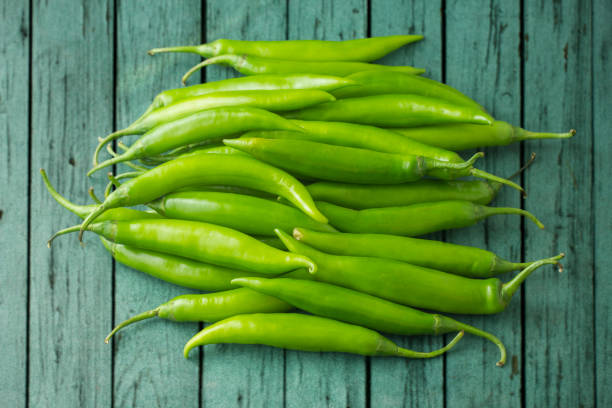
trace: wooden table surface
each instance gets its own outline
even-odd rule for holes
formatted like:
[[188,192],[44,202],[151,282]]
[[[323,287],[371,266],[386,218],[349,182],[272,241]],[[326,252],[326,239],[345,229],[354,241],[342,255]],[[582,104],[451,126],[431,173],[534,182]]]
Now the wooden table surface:
[[[448,0],[243,1],[237,0],[132,1],[122,0],[4,0],[0,6],[0,311],[3,329],[0,338],[0,397],[5,407],[238,407],[344,407],[573,407],[612,406],[612,351],[609,344],[611,317],[612,145],[611,73],[612,7],[609,0],[512,0],[470,1]],[[495,367],[498,350],[482,339],[468,336],[451,352],[441,358],[423,361],[286,351],[264,347],[229,345],[210,346],[182,358],[182,345],[198,330],[199,324],[180,324],[159,320],[138,324],[120,333],[111,347],[101,341],[115,323],[187,291],[116,264],[91,233],[82,248],[74,235],[57,240],[50,251],[44,244],[53,231],[79,222],[76,217],[59,207],[45,190],[38,170],[45,167],[58,190],[77,202],[85,202],[90,184],[100,193],[105,177],[85,178],[98,137],[131,123],[145,108],[159,90],[179,86],[180,75],[200,59],[187,54],[148,56],[145,51],[156,46],[199,43],[223,37],[239,39],[319,39],[336,40],[406,33],[423,33],[427,39],[384,58],[384,63],[426,67],[428,76],[448,83],[478,100],[498,118],[535,130],[556,131],[579,130],[571,141],[537,141],[486,150],[483,168],[502,176],[515,172],[534,150],[539,157],[521,179],[530,196],[524,201],[512,189],[504,189],[494,205],[520,206],[534,212],[548,227],[542,231],[515,216],[497,216],[477,226],[439,235],[448,241],[485,247],[511,259],[537,259],[566,251],[563,275],[548,266],[531,276],[506,311],[496,316],[463,318],[500,336],[510,352],[506,368]],[[402,344],[415,349],[434,349],[448,338],[396,339]],[[202,78],[210,81],[235,76],[229,69],[210,67]]]

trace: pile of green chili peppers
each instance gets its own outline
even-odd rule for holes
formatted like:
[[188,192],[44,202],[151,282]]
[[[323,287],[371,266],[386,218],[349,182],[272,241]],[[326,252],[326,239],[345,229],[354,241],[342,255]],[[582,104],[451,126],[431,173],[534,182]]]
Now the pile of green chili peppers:
[[[102,200],[90,189],[91,204],[77,205],[59,194],[41,169],[44,183],[55,200],[83,220],[81,224],[58,231],[48,242],[65,233],[93,231],[116,261],[170,283],[205,292],[179,296],[118,324],[106,338],[106,343],[120,329],[135,322],[156,317],[182,322],[212,322],[187,342],[183,350],[186,358],[192,348],[214,343],[260,344],[304,351],[336,351],[372,356],[436,357],[450,349],[467,333],[485,338],[500,348],[499,366],[506,362],[506,348],[496,336],[443,314],[498,314],[505,309],[524,280],[535,270],[546,264],[558,264],[563,255],[526,262],[512,262],[484,249],[419,238],[422,234],[469,226],[495,214],[521,214],[543,228],[535,216],[521,209],[488,206],[504,184],[523,192],[519,184],[476,168],[482,152],[465,159],[457,151],[539,138],[569,138],[576,133],[534,133],[493,118],[481,105],[449,86],[421,76],[423,69],[373,64],[379,58],[423,36],[401,35],[344,41],[244,41],[220,39],[207,44],[156,49],[148,53],[191,52],[207,58],[184,75],[183,82],[195,71],[212,63],[230,66],[246,76],[163,91],[134,123],[99,140],[88,175],[123,162],[132,170],[110,178]],[[444,348],[426,352],[403,349],[379,332],[404,335],[457,334]],[[520,271],[504,283],[496,275]],[[111,157],[99,161],[106,148]]]

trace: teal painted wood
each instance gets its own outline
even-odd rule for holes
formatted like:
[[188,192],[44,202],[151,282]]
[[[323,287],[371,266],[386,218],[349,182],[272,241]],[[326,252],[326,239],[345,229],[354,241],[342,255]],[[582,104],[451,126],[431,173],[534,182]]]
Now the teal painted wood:
[[[191,66],[190,60],[179,54],[163,54],[153,57],[147,55],[146,50],[155,47],[199,42],[201,33],[201,3],[197,0],[175,2],[139,0],[118,2],[117,9],[116,115],[118,128],[127,126],[141,114],[157,93],[163,90],[180,86],[180,74]],[[197,406],[199,399],[199,358],[183,359],[182,352],[185,342],[198,331],[198,323],[178,323],[150,320],[121,331],[113,342],[114,366],[114,407],[138,407]],[[176,296],[194,291],[169,284],[116,263],[115,288],[115,324],[137,313],[152,309]],[[136,140],[136,136],[130,136],[125,139],[130,142]]]
[[[29,367],[28,401],[30,407],[90,407],[111,406],[111,351],[102,341],[111,323],[111,261],[94,234],[86,234],[84,248],[79,245],[75,234],[56,241],[51,250],[47,249],[45,243],[49,236],[58,229],[77,224],[80,220],[62,208],[49,196],[38,173],[40,166],[47,170],[52,182],[61,193],[77,202],[83,202],[93,180],[87,180],[85,173],[91,164],[91,153],[96,144],[96,136],[109,133],[112,123],[113,60],[112,53],[113,1],[85,2],[64,0],[51,2],[33,1],[32,97],[31,196]],[[93,183],[100,189],[101,183]]]
[[[446,5],[446,75],[447,83],[466,93],[482,104],[494,117],[515,124],[520,124],[520,84],[519,80],[520,62],[519,48],[520,14],[518,1],[492,1],[485,7],[475,2],[448,1]],[[504,342],[508,351],[507,367],[499,368],[495,364],[499,356],[498,349],[491,342],[472,336],[466,336],[460,349],[456,352],[447,354],[446,381],[446,407],[484,406],[515,407],[520,406],[521,374],[521,300],[518,292],[506,311],[496,316],[461,316],[460,320],[495,334]],[[518,261],[521,255],[521,218],[511,215],[505,216],[501,215],[490,218],[474,227],[446,232],[447,241],[488,249],[507,259]],[[520,166],[520,148],[518,144],[504,147],[486,149],[484,158],[477,165],[492,173],[505,177],[515,172]],[[491,205],[498,206],[521,207],[520,194],[509,188],[503,188]],[[463,157],[469,157],[472,152],[464,152]],[[504,276],[501,280],[508,280],[510,276]],[[542,253],[536,257],[550,256]]]
[[[202,406],[223,407],[230,406],[269,407],[282,406],[284,391],[284,350],[261,346],[225,345],[212,345],[199,352],[204,354],[202,385]],[[278,0],[262,0],[245,2],[237,0],[208,0],[206,7],[206,41],[213,41],[218,38],[228,38],[248,40],[281,40],[286,38],[286,2]],[[208,67],[206,73],[206,81],[213,81],[238,76],[233,70],[221,67]]]
[[28,138],[29,124],[28,120],[29,98],[28,94],[30,17],[29,5],[23,2],[11,8],[5,1],[0,7],[0,91],[0,182],[4,193],[0,194],[0,283],[0,319],[3,323],[3,333],[0,337],[0,349],[4,350],[0,358],[0,393],[3,397],[4,404],[17,408],[26,406],[26,363],[27,328],[28,234],[28,173],[29,169],[28,154],[29,145]]
[[[355,407],[366,407],[366,357],[337,353],[308,353],[286,350],[285,355],[285,406],[290,407],[346,406]],[[365,0],[352,0],[340,2],[321,0],[310,2],[289,2],[288,19],[288,39],[342,40],[367,37],[367,6]]]
[[[382,59],[381,63],[396,65],[411,65],[426,68],[426,76],[438,80],[442,80],[441,1],[405,1],[376,1],[371,4],[371,36],[379,36],[401,34],[425,34],[425,40],[402,48]],[[440,358],[423,360],[408,360],[396,358],[388,359],[377,358],[371,359],[370,370],[370,407],[444,407],[444,357]],[[408,337],[395,336],[391,338],[402,346],[416,350],[432,350],[441,347],[444,341],[442,337]]]
[[531,258],[564,251],[567,255],[564,262],[565,272],[560,275],[551,268],[545,268],[530,278],[525,288],[525,328],[526,332],[525,357],[525,401],[527,407],[560,406],[574,407],[594,405],[593,274],[592,141],[591,69],[592,65],[591,42],[591,2],[563,1],[553,3],[543,2],[525,2],[525,32],[529,39],[525,44],[525,125],[529,128],[560,131],[575,128],[579,131],[574,139],[555,143],[543,141],[526,143],[526,152],[538,151],[539,159],[525,176],[525,185],[530,194],[526,202],[526,209],[536,211],[548,229],[539,232],[526,223],[525,235],[526,257]]
[[609,133],[612,128],[612,110],[609,103],[612,92],[612,77],[610,73],[610,63],[612,59],[612,27],[609,23],[612,19],[612,9],[606,1],[595,0],[594,4],[593,21],[593,95],[594,177],[593,198],[595,238],[594,256],[595,274],[594,278],[595,292],[595,354],[596,404],[601,407],[612,406],[612,395],[609,390],[612,379],[612,371],[609,367],[612,363],[612,352],[609,347],[612,330],[612,261],[609,256],[612,252],[612,241],[610,236],[612,229],[612,213],[609,208],[609,204],[612,199],[612,187],[609,179],[612,174],[612,140]]

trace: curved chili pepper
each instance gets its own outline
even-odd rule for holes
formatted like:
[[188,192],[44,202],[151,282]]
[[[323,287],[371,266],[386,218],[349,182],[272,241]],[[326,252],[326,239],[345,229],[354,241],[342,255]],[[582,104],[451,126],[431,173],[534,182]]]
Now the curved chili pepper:
[[362,233],[376,233],[409,236],[417,236],[448,229],[468,227],[492,215],[505,214],[515,214],[525,216],[536,224],[541,230],[545,226],[532,214],[522,209],[505,207],[490,207],[481,205],[468,201],[449,201],[429,202],[397,207],[374,208],[359,210],[354,210],[321,201],[316,202],[317,208],[329,219],[329,223],[343,232]]
[[490,115],[478,108],[456,104],[434,98],[419,95],[387,94],[344,99],[328,102],[287,113],[284,116],[293,119],[356,123],[390,128],[428,126],[456,123],[468,123],[488,125],[495,121]]
[[118,163],[162,154],[178,147],[215,140],[219,140],[230,135],[252,130],[262,129],[290,130],[298,133],[302,131],[300,127],[280,116],[264,110],[246,106],[241,107],[230,106],[226,107],[207,109],[176,120],[161,124],[148,131],[136,141],[123,153],[101,163],[90,170],[87,174],[88,176],[105,167]]
[[295,307],[318,316],[330,318],[365,327],[382,332],[401,335],[439,335],[462,330],[493,342],[500,350],[500,359],[497,363],[498,367],[506,363],[506,349],[502,342],[495,336],[484,331],[442,315],[427,313],[366,294],[341,287],[320,282],[302,280],[286,277],[271,279],[248,277],[233,279],[232,283],[258,292],[262,294],[275,297]]
[[202,345],[221,343],[258,344],[301,351],[326,352],[342,352],[372,356],[399,356],[409,358],[429,358],[441,355],[453,347],[463,336],[463,330],[445,347],[431,352],[418,352],[399,347],[390,340],[374,331],[366,328],[316,316],[288,313],[281,313],[261,314],[236,315],[205,328],[189,340],[184,347],[184,356],[187,358],[191,349]]
[[571,138],[576,134],[576,130],[572,129],[566,133],[550,133],[532,132],[502,121],[495,121],[489,126],[481,126],[470,124],[450,124],[411,128],[396,128],[390,129],[411,139],[452,151],[456,151],[489,146],[502,146],[525,140],[540,139],[562,139]]
[[238,155],[228,155],[202,154],[173,160],[156,167],[124,183],[113,192],[85,218],[79,236],[79,240],[87,226],[101,214],[112,208],[145,204],[154,200],[168,193],[184,187],[202,185],[221,185],[225,184],[256,189],[279,195],[289,200],[297,207],[317,221],[327,223],[327,219],[317,210],[306,188],[295,178],[283,171],[256,160]]
[[504,273],[525,268],[534,262],[514,263],[501,258],[489,251],[473,247],[432,240],[404,237],[395,235],[377,234],[331,233],[310,230],[303,228],[295,228],[292,233],[294,238],[314,248],[327,253],[340,255],[374,257],[398,260],[412,264],[468,277],[479,278],[488,278]]
[[468,278],[389,259],[331,255],[320,252],[294,239],[283,231],[277,230],[277,234],[290,251],[307,256],[317,264],[317,271],[314,275],[315,280],[344,287],[392,301],[404,305],[455,314],[495,314],[504,310],[523,281],[536,269],[546,264],[558,264],[564,254],[534,262],[520,272],[509,282],[503,284],[498,278],[480,279]]
[[235,54],[252,55],[269,58],[289,58],[294,60],[315,61],[371,61],[376,60],[405,45],[423,39],[423,35],[395,35],[340,41],[308,40],[258,41],[219,39],[212,42],[193,46],[181,46],[161,48],[155,48],[148,51],[149,55],[167,52],[177,52],[194,53],[206,58],[226,54]]
[[375,70],[387,72],[397,71],[415,75],[425,73],[424,69],[416,68],[409,66],[394,66],[374,64],[362,62],[342,61],[301,61],[297,60],[264,58],[255,56],[230,54],[225,54],[209,58],[194,66],[185,73],[181,80],[184,85],[189,77],[200,69],[210,65],[219,64],[230,67],[245,75],[249,75],[276,74],[277,75],[307,72],[311,73],[338,76],[346,76],[355,73],[364,71]]
[[328,224],[317,222],[293,207],[262,198],[245,195],[220,192],[201,192],[183,192],[170,194],[148,204],[152,208],[165,217],[179,219],[212,223],[234,229],[250,235],[267,235],[274,236],[274,229],[279,228],[289,232],[299,226],[310,228],[318,231],[337,232],[333,227]]
[[161,124],[176,120],[197,112],[207,109],[226,106],[247,106],[274,111],[288,111],[324,102],[334,101],[334,97],[326,92],[314,89],[307,90],[263,90],[229,91],[216,92],[194,97],[183,99],[162,108],[153,111],[141,117],[126,128],[114,132],[102,139],[95,151],[93,165],[98,166],[97,158],[104,145],[121,136],[144,133]]
[[356,84],[340,88],[330,92],[338,99],[368,96],[386,94],[414,94],[447,101],[455,104],[468,106],[483,110],[482,106],[457,90],[443,83],[424,77],[397,72],[366,71],[349,75],[345,78],[355,81]]

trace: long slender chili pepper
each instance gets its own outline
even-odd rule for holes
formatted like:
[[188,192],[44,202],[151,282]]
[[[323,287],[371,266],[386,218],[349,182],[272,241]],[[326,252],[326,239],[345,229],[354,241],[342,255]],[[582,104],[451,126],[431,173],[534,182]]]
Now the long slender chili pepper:
[[244,277],[235,279],[232,283],[254,290],[262,294],[276,297],[300,309],[316,315],[366,327],[377,331],[402,335],[439,335],[462,330],[468,333],[485,338],[493,343],[499,348],[501,357],[496,365],[503,366],[506,360],[506,348],[498,338],[491,334],[443,315],[427,313],[366,294],[337,286],[320,282],[295,279],[286,277],[275,279]]
[[371,356],[399,356],[409,358],[429,358],[441,355],[453,347],[463,337],[463,330],[445,347],[431,352],[417,352],[400,347],[385,337],[372,330],[363,327],[316,316],[288,313],[273,313],[271,314],[250,314],[233,316],[205,328],[189,340],[184,347],[184,356],[187,358],[192,348],[209,344],[222,343],[259,344],[295,350],[319,352],[343,352]]
[[317,221],[327,223],[327,219],[317,210],[306,188],[296,179],[287,173],[259,161],[238,155],[228,155],[202,154],[174,160],[158,166],[124,183],[107,197],[104,202],[88,215],[83,222],[79,238],[88,225],[100,215],[111,208],[144,204],[152,201],[168,193],[184,187],[203,185],[231,185],[256,189],[282,196],[290,201],[297,207]]
[[409,94],[420,95],[447,101],[459,105],[463,105],[472,107],[483,110],[482,106],[457,90],[443,83],[424,77],[397,72],[366,71],[356,73],[346,77],[356,82],[356,84],[337,89],[331,93],[339,99],[385,94]]
[[[405,154],[430,158],[440,161],[454,163],[464,163],[463,159],[455,152],[426,145],[394,133],[388,130],[369,126],[337,122],[301,121],[293,120],[294,124],[300,127],[301,132],[278,130],[255,130],[242,135],[242,138],[263,138],[304,140],[328,144],[372,150],[385,153],[400,154]],[[444,179],[449,177],[446,169],[435,169],[428,172],[430,176]],[[485,178],[490,178],[490,174],[478,169],[472,169],[472,175]]]
[[411,128],[397,128],[389,129],[415,140],[434,146],[454,151],[491,146],[502,146],[525,140],[554,138],[559,139],[571,138],[576,134],[576,130],[572,129],[566,133],[552,133],[532,132],[502,121],[495,121],[489,126],[481,126],[470,124],[450,124]]
[[212,223],[234,229],[250,235],[265,235],[274,236],[274,229],[279,228],[285,231],[291,231],[296,227],[301,226],[320,231],[337,232],[334,228],[328,224],[317,222],[300,211],[293,207],[262,198],[238,194],[219,192],[183,192],[170,194],[148,204],[152,208],[162,215],[169,218],[198,221]]
[[505,214],[515,214],[524,216],[534,222],[538,227],[543,229],[544,225],[532,214],[522,209],[506,207],[490,207],[481,205],[468,201],[449,201],[429,202],[397,207],[390,207],[355,210],[320,201],[316,202],[317,208],[329,219],[329,223],[343,232],[360,233],[376,233],[409,236],[417,236],[448,229],[468,227],[492,215]]
[[170,104],[182,99],[199,96],[213,92],[226,91],[267,90],[298,89],[317,89],[325,91],[331,91],[346,86],[355,84],[355,81],[347,78],[326,75],[308,74],[291,74],[289,75],[262,75],[246,77],[232,78],[163,91],[158,94],[142,116],[144,116],[152,111]]
[[224,137],[251,130],[262,129],[290,130],[297,133],[301,132],[301,128],[280,116],[261,109],[245,106],[240,107],[228,106],[230,107],[213,108],[194,113],[190,115],[155,127],[147,132],[129,147],[125,152],[99,164],[88,172],[88,176],[102,168],[118,163],[150,156],[155,156],[182,146],[214,140],[220,140]]
[[287,113],[284,116],[293,119],[357,123],[382,127],[409,127],[428,126],[455,123],[468,123],[488,125],[492,123],[494,119],[485,112],[479,109],[419,95],[387,94],[344,99],[329,102]]
[[458,245],[450,243],[432,240],[412,238],[393,235],[377,234],[328,233],[301,228],[295,228],[292,233],[294,238],[314,248],[327,253],[338,255],[373,257],[399,260],[412,264],[468,277],[481,278],[488,278],[504,273],[525,268],[534,262],[517,263],[508,261],[489,251],[474,247]]
[[405,45],[423,39],[423,35],[395,35],[340,41],[305,40],[263,41],[254,41],[223,39],[218,39],[212,42],[193,46],[180,46],[161,48],[155,48],[148,51],[149,55],[167,52],[177,52],[194,53],[206,58],[226,54],[232,54],[253,55],[262,57],[311,61],[371,61],[376,60]]
[[498,278],[480,279],[467,278],[390,259],[331,255],[320,252],[294,239],[278,229],[277,234],[290,251],[306,255],[316,263],[318,267],[314,276],[315,280],[337,285],[365,293],[405,305],[454,314],[494,314],[504,310],[523,281],[535,270],[544,264],[558,264],[563,255],[536,261],[520,272],[507,283],[502,283]]
[[252,237],[235,230],[217,225],[200,222],[168,219],[152,219],[150,220],[116,221],[105,221],[88,225],[87,229],[94,232],[112,242],[147,250],[169,254],[229,268],[266,274],[278,274],[299,268],[308,268],[311,272],[316,271],[316,265],[305,256],[288,253],[269,246]]
[[197,112],[207,109],[226,106],[247,106],[274,111],[285,111],[292,110],[334,100],[332,95],[320,90],[311,89],[307,90],[263,90],[229,91],[216,92],[194,97],[183,99],[162,108],[153,111],[141,117],[126,128],[114,132],[102,139],[94,152],[94,166],[98,165],[97,158],[104,145],[121,136],[144,133],[161,124],[176,120]]
[[466,162],[452,163],[416,155],[383,153],[365,149],[333,145],[302,140],[280,139],[240,138],[238,139],[224,139],[224,144],[245,151],[260,160],[298,175],[323,180],[345,182],[359,184],[397,184],[418,180],[427,175],[445,179],[451,179],[471,175],[503,183],[523,192],[522,188],[515,183],[473,168],[473,164],[484,153],[477,153]]

